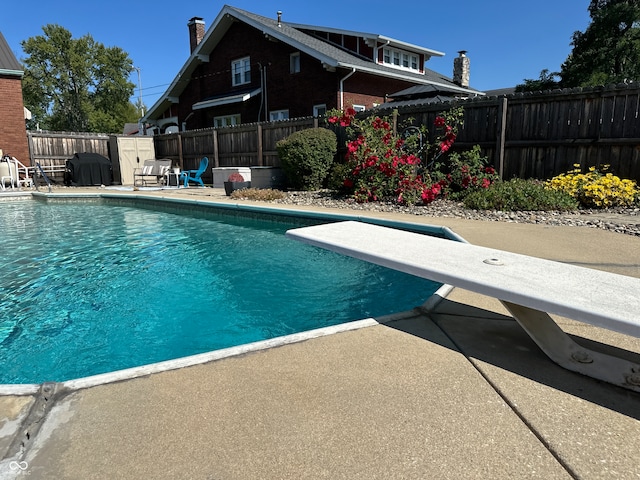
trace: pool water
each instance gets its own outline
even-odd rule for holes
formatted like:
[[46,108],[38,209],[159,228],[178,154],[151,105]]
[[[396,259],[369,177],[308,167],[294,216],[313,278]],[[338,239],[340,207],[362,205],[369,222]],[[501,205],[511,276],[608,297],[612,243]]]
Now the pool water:
[[286,239],[283,232],[298,225],[212,213],[205,218],[101,203],[44,203],[26,200],[0,202],[0,225],[4,225],[0,252],[0,383],[36,383],[67,380],[157,362],[374,316],[407,310],[423,303],[440,285]]

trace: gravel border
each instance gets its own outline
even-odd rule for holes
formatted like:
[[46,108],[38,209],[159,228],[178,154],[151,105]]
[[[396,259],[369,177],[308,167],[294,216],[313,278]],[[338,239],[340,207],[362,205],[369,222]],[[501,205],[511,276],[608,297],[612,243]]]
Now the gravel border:
[[358,203],[351,199],[337,196],[329,191],[316,191],[314,192],[288,192],[283,199],[273,200],[273,203],[306,206],[314,206],[362,211],[398,213],[436,217],[491,221],[500,221],[514,223],[525,223],[558,226],[569,226],[599,228],[618,233],[640,236],[640,207],[608,209],[603,210],[583,209],[570,212],[548,211],[520,211],[514,212],[492,211],[479,211],[467,209],[459,202],[440,199],[426,205],[404,206],[389,202]]

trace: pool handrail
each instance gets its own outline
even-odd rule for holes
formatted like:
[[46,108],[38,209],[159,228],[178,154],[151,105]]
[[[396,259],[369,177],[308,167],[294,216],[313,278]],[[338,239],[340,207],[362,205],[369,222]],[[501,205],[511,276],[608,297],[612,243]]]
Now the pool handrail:
[[34,184],[37,191],[39,191],[38,184],[37,180],[38,176],[42,176],[45,180],[48,186],[48,192],[51,193],[51,183],[48,177],[44,171],[40,163],[36,162],[36,168],[37,170],[34,175]]

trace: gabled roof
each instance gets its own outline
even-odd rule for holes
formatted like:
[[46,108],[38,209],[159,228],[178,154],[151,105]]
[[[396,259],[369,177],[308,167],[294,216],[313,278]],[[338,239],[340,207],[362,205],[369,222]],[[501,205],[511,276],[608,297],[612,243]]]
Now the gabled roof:
[[292,27],[301,30],[308,30],[333,34],[360,37],[364,39],[368,45],[374,47],[381,43],[392,48],[396,47],[405,50],[423,54],[428,58],[432,56],[436,56],[440,57],[445,55],[445,53],[415,45],[385,36],[377,34],[354,31],[329,27],[324,27],[302,24],[288,23]]
[[0,31],[0,74],[17,76],[22,77],[24,72],[22,65],[20,64],[11,50],[2,33]]
[[[209,55],[221,40],[235,21],[240,21],[261,31],[267,36],[292,46],[320,61],[328,69],[340,68],[427,85],[429,84],[443,87],[464,93],[482,93],[474,90],[457,86],[450,78],[429,69],[424,69],[424,74],[400,70],[380,64],[353,54],[328,42],[298,30],[301,28],[319,31],[330,31],[325,27],[318,27],[282,22],[230,6],[225,4],[202,40],[194,50],[167,90],[149,110],[145,119],[153,119],[173,103],[177,103],[177,99],[187,86],[192,74],[200,63],[208,61]],[[358,34],[370,39],[382,39],[392,41],[398,46],[428,55],[443,55],[442,53],[373,34]],[[334,30],[345,33],[358,33],[342,30]]]

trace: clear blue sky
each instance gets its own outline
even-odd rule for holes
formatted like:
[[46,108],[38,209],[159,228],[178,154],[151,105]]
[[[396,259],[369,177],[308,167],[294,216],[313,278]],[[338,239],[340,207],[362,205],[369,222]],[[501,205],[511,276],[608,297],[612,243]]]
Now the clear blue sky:
[[[571,36],[575,30],[584,31],[590,21],[587,10],[590,0],[542,0],[526,3],[509,0],[459,0],[455,2],[438,2],[394,0],[327,0],[307,3],[300,0],[236,0],[228,2],[232,6],[274,18],[278,10],[282,11],[284,21],[347,29],[383,35],[445,53],[445,57],[433,58],[427,62],[426,67],[451,77],[453,61],[459,50],[467,50],[471,63],[470,83],[473,88],[484,90],[515,86],[526,78],[537,79],[542,68],[557,72],[571,50]],[[57,24],[69,30],[74,38],[87,34],[106,46],[118,46],[128,53],[135,66],[140,68],[143,101],[149,108],[164,91],[189,56],[188,20],[195,16],[202,17],[209,28],[225,2],[190,0],[185,2],[158,0],[152,2],[115,0],[98,4],[76,0],[60,0],[36,3],[22,0],[4,2],[0,15],[0,29],[19,61],[24,56],[20,41],[42,34],[42,25]],[[138,77],[135,71],[130,80],[137,85],[133,101],[138,97]]]

